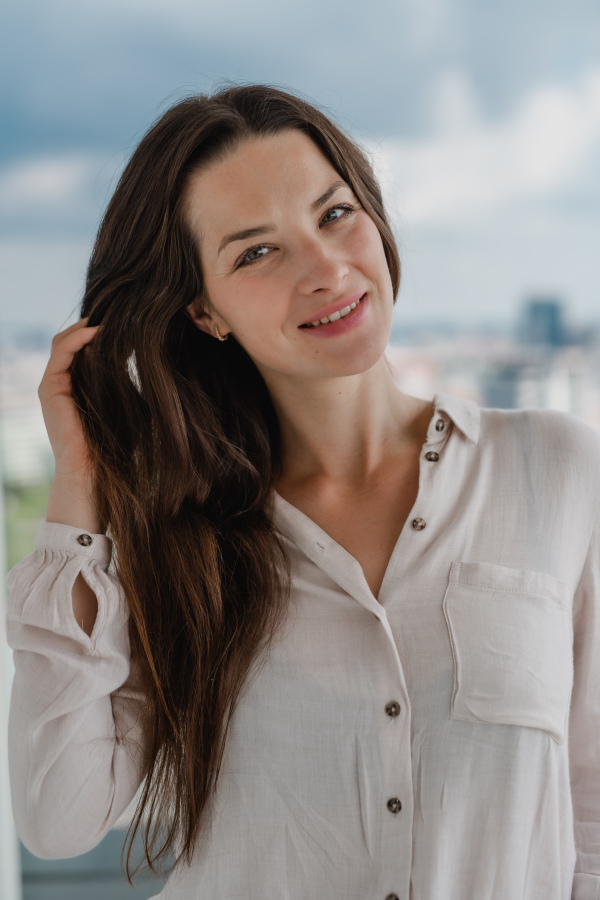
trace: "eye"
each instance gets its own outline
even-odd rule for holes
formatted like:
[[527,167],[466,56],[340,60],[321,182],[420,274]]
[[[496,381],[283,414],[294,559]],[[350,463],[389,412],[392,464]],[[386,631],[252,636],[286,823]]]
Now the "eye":
[[[355,207],[349,204],[339,204],[330,208],[324,215],[322,220],[325,224],[345,218],[357,209]],[[332,215],[336,213],[338,215]]]
[[261,257],[268,248],[263,246],[258,246],[251,248],[244,254],[243,259],[247,261],[251,262],[255,261]]
[[257,245],[250,248],[243,253],[236,264],[235,268],[237,268],[255,263],[265,255],[269,248],[264,245]]

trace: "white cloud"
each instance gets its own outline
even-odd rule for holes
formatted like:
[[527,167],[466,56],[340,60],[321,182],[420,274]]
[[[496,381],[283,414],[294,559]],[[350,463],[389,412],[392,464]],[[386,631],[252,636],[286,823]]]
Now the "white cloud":
[[83,191],[89,189],[90,181],[97,175],[99,167],[98,158],[87,155],[69,154],[64,156],[36,158],[18,162],[0,171],[0,201],[4,214],[28,208],[55,206],[59,204],[78,202]]
[[465,79],[454,72],[442,89],[440,104],[446,96],[445,117],[439,115],[437,131],[430,137],[387,141],[371,147],[384,190],[401,219],[410,224],[456,224],[493,211],[516,201],[534,198],[551,198],[561,192],[581,185],[585,177],[592,178],[592,162],[600,151],[600,67],[591,68],[575,88],[541,86],[530,92],[507,118],[499,122],[486,122],[478,115],[476,103]]
[[64,234],[91,235],[96,229],[102,212],[122,166],[116,155],[108,160],[99,153],[71,153],[59,155],[38,157],[20,160],[0,169],[0,226],[3,234],[45,233],[49,235]]
[[600,242],[600,220],[574,216],[547,215],[536,209],[534,204],[524,203],[517,208],[499,210],[484,220],[462,228],[431,228],[424,226],[404,229],[400,247],[403,264],[403,282],[396,314],[399,320],[451,320],[471,323],[480,319],[512,320],[518,313],[522,302],[533,295],[550,295],[564,301],[568,317],[582,321],[599,320],[600,274],[597,259]]

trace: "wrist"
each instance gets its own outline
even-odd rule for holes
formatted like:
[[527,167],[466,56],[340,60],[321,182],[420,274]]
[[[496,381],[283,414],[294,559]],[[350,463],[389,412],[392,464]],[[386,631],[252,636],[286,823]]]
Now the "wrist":
[[82,528],[95,534],[99,533],[99,521],[93,498],[91,477],[72,473],[68,475],[59,474],[55,476],[49,495],[46,520],[48,522]]

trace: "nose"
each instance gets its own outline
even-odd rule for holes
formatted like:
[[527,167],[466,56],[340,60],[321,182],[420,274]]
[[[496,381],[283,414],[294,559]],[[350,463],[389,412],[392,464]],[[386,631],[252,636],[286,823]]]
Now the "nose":
[[299,249],[300,269],[297,286],[300,293],[307,294],[312,294],[319,291],[339,292],[349,272],[349,265],[340,248],[322,238],[317,237],[305,240]]

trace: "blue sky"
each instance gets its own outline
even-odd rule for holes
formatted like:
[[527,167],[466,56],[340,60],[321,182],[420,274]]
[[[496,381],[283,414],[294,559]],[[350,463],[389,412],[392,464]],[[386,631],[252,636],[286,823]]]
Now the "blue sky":
[[76,308],[89,251],[104,203],[123,162],[147,126],[169,103],[190,92],[209,90],[223,80],[269,82],[299,90],[322,105],[360,139],[374,158],[391,211],[404,263],[404,281],[396,314],[400,319],[459,320],[511,319],[527,295],[541,293],[562,296],[574,320],[600,317],[600,52],[600,7],[596,0],[502,0],[375,0],[370,4],[341,0],[191,2],[187,0],[4,0],[0,44],[0,323],[9,329],[28,323],[52,330],[62,327]]

